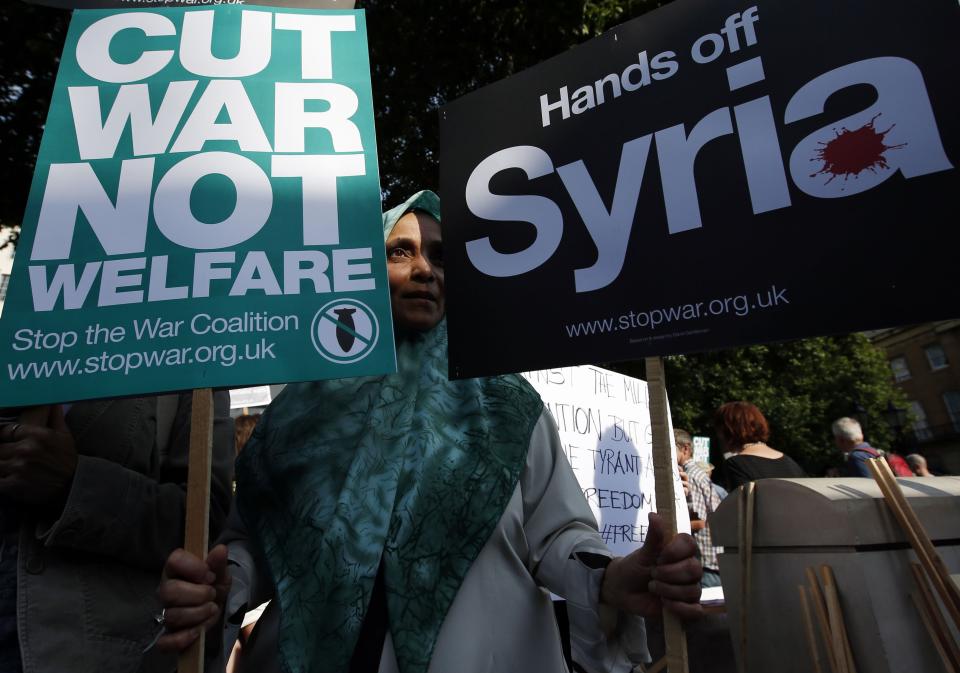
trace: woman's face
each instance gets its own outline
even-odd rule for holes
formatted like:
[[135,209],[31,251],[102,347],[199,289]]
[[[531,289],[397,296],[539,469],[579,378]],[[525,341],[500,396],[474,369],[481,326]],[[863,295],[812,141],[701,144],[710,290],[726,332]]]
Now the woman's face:
[[444,278],[440,223],[431,216],[419,211],[414,211],[406,214],[397,222],[386,240],[386,250],[388,277],[391,294],[392,313],[395,325],[404,329],[422,332],[430,330],[439,323],[445,312]]

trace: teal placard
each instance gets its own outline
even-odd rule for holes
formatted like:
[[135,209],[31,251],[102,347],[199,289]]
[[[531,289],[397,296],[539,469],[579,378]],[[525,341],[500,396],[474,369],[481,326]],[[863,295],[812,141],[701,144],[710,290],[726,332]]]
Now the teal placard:
[[220,6],[215,9],[77,10],[71,21],[30,194],[0,329],[0,406],[26,405],[196,388],[284,382],[378,374],[396,370],[380,215],[380,195],[364,12]]

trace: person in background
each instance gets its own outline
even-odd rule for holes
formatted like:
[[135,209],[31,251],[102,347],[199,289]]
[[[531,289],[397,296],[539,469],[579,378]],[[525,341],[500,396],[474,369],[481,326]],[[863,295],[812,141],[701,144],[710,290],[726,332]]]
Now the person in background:
[[712,481],[715,468],[713,464],[708,462],[698,462],[697,464],[706,474],[711,481],[711,485],[721,501],[729,495],[725,489],[714,481]]
[[865,442],[861,425],[857,420],[849,417],[843,417],[834,421],[831,427],[836,445],[845,456],[845,476],[872,478],[866,460],[883,456],[896,476],[913,476],[913,472],[902,457],[894,453],[885,455]]
[[708,475],[693,458],[693,442],[691,434],[685,430],[674,428],[674,435],[679,466],[687,473],[689,484],[690,507],[694,516],[691,517],[691,528],[701,554],[701,563],[703,567],[701,586],[706,587],[719,586],[721,583],[717,556],[723,549],[714,546],[708,524],[708,516],[714,512],[721,502],[721,498],[715,490]]
[[879,451],[884,458],[891,469],[895,476],[906,477],[910,477],[915,476],[913,470],[902,456],[891,449],[890,451]]
[[836,446],[842,452],[845,462],[844,476],[853,477],[871,477],[866,461],[872,458],[880,457],[881,453],[864,441],[864,437],[860,423],[855,419],[848,417],[842,417],[837,419],[832,423],[831,428]]
[[919,454],[909,454],[905,459],[915,476],[924,477],[931,477],[935,476],[928,470],[926,458]]
[[234,419],[236,452],[238,456],[251,436],[261,414],[257,413],[255,414],[244,414],[239,416]]
[[397,374],[290,385],[270,406],[238,460],[237,517],[224,537],[230,549],[217,545],[204,561],[179,549],[170,556],[160,594],[167,607],[168,632],[158,645],[180,650],[224,614],[230,623],[265,598],[272,598],[244,655],[251,671],[303,673],[426,671],[463,673],[565,670],[558,630],[547,588],[568,600],[573,659],[588,671],[631,671],[631,659],[648,660],[642,616],[654,616],[664,607],[681,617],[699,616],[700,570],[694,541],[683,533],[666,542],[661,519],[652,513],[643,548],[615,559],[604,544],[563,451],[553,419],[530,384],[517,375],[449,381],[448,377],[443,260],[438,196],[425,190],[384,215],[384,234],[398,364]]
[[754,404],[744,401],[727,402],[720,406],[714,415],[714,427],[724,451],[734,454],[717,469],[714,479],[730,493],[744,483],[765,478],[782,478],[807,477],[805,471],[788,456],[766,444],[770,433],[767,421],[760,410]]
[[[167,555],[183,544],[192,393],[98,400],[23,409],[0,428],[0,673],[157,673],[175,670],[176,659],[149,646],[158,635],[162,607],[155,593]],[[228,393],[216,391],[211,480],[210,534],[220,532],[230,506],[234,453]]]

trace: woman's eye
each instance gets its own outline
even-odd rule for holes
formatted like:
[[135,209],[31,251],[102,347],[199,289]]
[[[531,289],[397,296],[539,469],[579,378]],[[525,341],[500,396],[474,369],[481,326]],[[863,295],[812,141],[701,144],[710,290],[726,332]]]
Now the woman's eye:
[[388,251],[388,257],[393,258],[400,258],[408,256],[408,252],[403,248],[397,247],[398,248],[393,248]]

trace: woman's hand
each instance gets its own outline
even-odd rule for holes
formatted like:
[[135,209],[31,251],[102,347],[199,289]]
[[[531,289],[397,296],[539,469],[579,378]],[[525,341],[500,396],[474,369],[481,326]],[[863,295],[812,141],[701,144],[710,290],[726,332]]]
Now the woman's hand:
[[624,557],[615,558],[606,569],[601,587],[600,598],[602,602],[629,613],[647,617],[658,617],[663,607],[686,620],[703,616],[700,604],[702,566],[695,556],[696,545],[692,537],[686,534],[679,534],[668,544],[664,544],[664,526],[660,515],[650,513],[649,526],[643,547]]
[[220,544],[211,550],[204,561],[182,549],[177,549],[170,554],[164,568],[164,578],[158,590],[158,595],[164,608],[164,624],[166,632],[157,642],[157,648],[168,651],[183,651],[205,630],[216,624],[224,608],[231,583],[231,579],[227,566],[227,547]]

